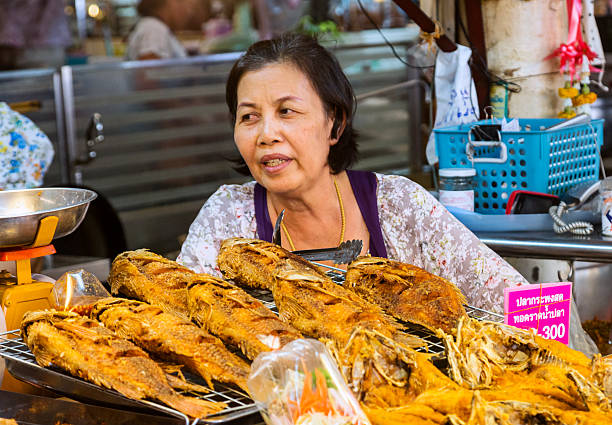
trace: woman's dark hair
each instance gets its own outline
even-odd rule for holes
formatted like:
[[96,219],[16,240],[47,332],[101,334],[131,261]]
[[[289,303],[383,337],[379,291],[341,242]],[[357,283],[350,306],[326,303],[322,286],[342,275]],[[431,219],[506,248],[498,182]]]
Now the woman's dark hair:
[[142,17],[149,16],[156,16],[159,10],[163,7],[167,0],[141,0],[137,6],[137,10],[138,14]]
[[[231,69],[226,86],[226,100],[232,121],[235,125],[237,106],[237,91],[239,83],[245,73],[258,70],[270,64],[288,63],[294,65],[305,74],[322,101],[328,116],[333,118],[331,137],[336,139],[344,121],[345,125],[336,144],[331,147],[328,158],[328,162],[333,173],[336,174],[348,168],[358,159],[357,140],[357,133],[352,126],[356,105],[355,98],[351,85],[335,57],[310,36],[290,33],[286,33],[277,38],[258,42],[250,46],[244,55],[240,57]],[[245,175],[251,174],[243,159],[239,158],[234,161],[238,172]]]

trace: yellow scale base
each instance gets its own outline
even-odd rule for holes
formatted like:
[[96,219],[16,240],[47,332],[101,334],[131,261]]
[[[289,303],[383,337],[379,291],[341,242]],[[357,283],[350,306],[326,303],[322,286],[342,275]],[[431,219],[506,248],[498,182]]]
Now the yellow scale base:
[[[28,247],[0,251],[1,261],[16,261],[16,270],[17,277],[13,277],[6,271],[0,271],[0,307],[4,311],[7,329],[12,330],[19,328],[24,314],[29,311],[50,308],[48,297],[53,287],[52,283],[36,281],[32,281],[31,274],[30,259],[55,253],[55,250],[51,244],[59,220],[54,215],[41,219],[34,242]],[[30,385],[15,379],[6,371],[2,383],[2,389],[17,392],[35,394],[49,394],[45,391],[41,391]]]

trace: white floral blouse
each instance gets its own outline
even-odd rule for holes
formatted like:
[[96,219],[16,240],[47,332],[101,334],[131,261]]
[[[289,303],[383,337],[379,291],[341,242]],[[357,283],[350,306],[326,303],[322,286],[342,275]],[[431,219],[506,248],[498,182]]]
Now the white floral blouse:
[[[377,200],[380,224],[388,258],[416,265],[456,283],[467,298],[470,305],[499,313],[503,313],[504,288],[529,283],[504,260],[486,246],[422,187],[405,177],[377,174]],[[220,187],[206,202],[192,224],[177,261],[197,271],[220,276],[220,272],[216,264],[216,259],[222,240],[231,237],[257,238],[257,228],[254,205],[254,181],[241,185],[225,185]]]
[[43,184],[43,177],[51,163],[54,155],[54,149],[50,140],[30,119],[12,110],[6,103],[0,102],[0,190],[21,189],[38,187]]

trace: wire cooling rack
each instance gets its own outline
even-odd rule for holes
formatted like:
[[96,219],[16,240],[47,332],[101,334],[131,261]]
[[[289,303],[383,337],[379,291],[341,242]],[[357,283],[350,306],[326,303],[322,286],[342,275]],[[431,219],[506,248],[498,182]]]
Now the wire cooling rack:
[[[146,400],[130,400],[114,390],[107,389],[72,376],[58,369],[42,367],[36,363],[35,357],[21,338],[18,330],[0,333],[0,355],[6,359],[8,370],[18,378],[26,381],[75,398],[84,393],[90,401],[126,408],[143,409],[152,409],[184,420],[186,425],[197,425],[201,420],[192,420],[184,414],[167,406]],[[178,390],[180,394],[209,401],[226,403],[229,407],[218,413],[204,418],[201,423],[219,424],[248,416],[258,411],[257,406],[242,390],[220,383],[215,383],[215,388],[203,393]],[[427,343],[428,347],[418,347],[417,351],[439,354],[445,351],[442,341],[429,330],[421,326],[402,321],[405,332],[411,335],[419,337]],[[480,320],[503,322],[503,316],[498,314],[474,307],[465,306],[467,314],[471,317]],[[249,289],[246,291],[259,300],[268,308],[278,314],[271,291],[263,289]],[[327,275],[336,283],[342,285],[345,280],[345,270],[317,263],[315,263],[328,269]],[[188,382],[199,385],[206,385],[200,378],[186,372],[184,374]]]
[[[135,400],[127,399],[115,390],[107,389],[67,374],[59,369],[42,367],[37,364],[35,357],[21,338],[18,330],[0,333],[0,355],[7,360],[7,369],[18,378],[37,385],[77,398],[85,393],[89,401],[126,408],[133,408],[143,410],[156,410],[184,420],[186,425],[195,425],[201,421],[197,419],[192,420],[184,414],[167,406],[146,400]],[[209,401],[226,403],[228,407],[221,412],[208,416],[200,422],[204,423],[221,423],[245,417],[258,411],[257,406],[242,390],[221,383],[215,382],[215,390],[211,389],[205,393],[180,390],[176,391],[183,395]],[[199,385],[206,385],[200,378],[185,372],[184,374],[188,382]]]
[[[441,339],[434,334],[431,330],[419,325],[403,321],[399,321],[402,325],[403,330],[408,334],[420,338],[427,343],[427,347],[424,346],[415,348],[416,351],[425,352],[432,354],[439,354],[444,352],[445,348]],[[465,309],[468,316],[477,320],[503,323],[503,315],[478,308],[466,305]],[[247,292],[262,302],[269,309],[278,314],[278,310],[275,304],[271,291],[264,289],[248,289]],[[317,265],[328,269],[327,274],[336,284],[342,285],[345,280],[345,270],[319,263],[313,263]]]

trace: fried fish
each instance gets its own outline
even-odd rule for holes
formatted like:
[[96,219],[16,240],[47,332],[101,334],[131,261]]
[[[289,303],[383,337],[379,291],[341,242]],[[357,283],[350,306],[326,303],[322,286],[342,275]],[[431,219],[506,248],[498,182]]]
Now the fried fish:
[[118,255],[113,262],[108,280],[113,294],[121,293],[159,307],[166,312],[173,314],[188,320],[189,316],[187,298],[187,285],[196,273],[177,263],[145,249],[140,249],[133,251],[127,251]]
[[225,278],[231,280],[240,285],[255,288],[270,289],[273,282],[272,273],[281,260],[289,258],[300,264],[302,268],[309,269],[315,272],[321,272],[317,267],[300,257],[275,244],[255,239],[235,238],[223,240],[217,260],[218,265]]
[[592,361],[592,371],[594,379],[598,386],[606,395],[612,401],[612,354],[601,358],[601,355],[595,355]]
[[247,381],[250,368],[246,362],[228,350],[219,339],[190,322],[163,311],[159,308],[142,302],[116,298],[107,298],[94,303],[91,317],[98,320],[118,335],[130,340],[143,349],[162,359],[182,364],[205,379],[212,389],[212,380],[234,384],[248,392]]
[[362,257],[351,263],[348,268],[344,286],[369,301],[381,307],[384,311],[398,319],[421,325],[433,331],[440,329],[447,333],[452,333],[456,329],[459,319],[466,314],[464,306],[466,299],[457,286],[445,279],[434,275],[416,266],[382,258],[372,257]]
[[272,291],[281,319],[291,324],[304,334],[317,338],[328,338],[341,345],[346,344],[353,330],[357,328],[376,332],[411,347],[426,345],[419,338],[410,336],[400,331],[400,325],[391,317],[387,315],[377,306],[363,299],[354,293],[333,282],[329,277],[305,267],[299,262],[288,259],[280,262],[273,274],[275,281]]
[[444,342],[449,366],[450,376],[463,387],[477,389],[490,388],[498,378],[510,372],[528,372],[539,366],[551,364],[569,370],[573,370],[586,377],[591,376],[591,361],[582,353],[572,349],[557,341],[544,339],[530,331],[494,322],[476,320],[466,316],[460,320],[455,337],[440,331],[436,332]]
[[144,351],[129,341],[119,337],[98,322],[81,316],[75,313],[47,310],[26,313],[21,324],[21,335],[41,366],[55,365],[67,371],[71,374],[107,388],[114,389],[128,398],[140,400],[148,398],[162,401],[173,408],[192,417],[200,418],[219,411],[227,406],[223,403],[218,403],[182,396],[177,393],[171,388],[163,371]]
[[331,340],[323,340],[338,365],[343,376],[358,400],[370,406],[402,406],[413,401],[416,397],[425,392],[435,389],[450,388],[460,390],[461,388],[434,366],[429,360],[429,355],[420,353],[377,332],[356,328],[351,334],[347,343],[343,345]]
[[243,290],[228,282],[209,275],[200,274],[189,284],[189,306],[192,318],[202,327],[218,337],[225,343],[239,348],[249,359],[254,359],[259,353],[279,348],[292,341],[301,337],[300,333],[288,324],[282,321],[259,301],[248,294]]
[[340,368],[341,372],[358,399],[367,403],[381,402],[388,406],[400,406],[411,400],[424,388],[453,383],[427,361],[427,355],[415,352],[412,348],[427,345],[420,338],[405,334],[393,318],[383,313],[379,307],[364,300],[354,293],[336,284],[327,277],[310,271],[288,259],[282,261],[274,271],[275,282],[272,291],[281,317],[306,335],[320,339],[325,342]]

